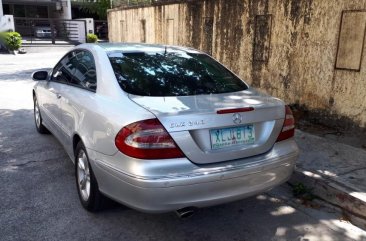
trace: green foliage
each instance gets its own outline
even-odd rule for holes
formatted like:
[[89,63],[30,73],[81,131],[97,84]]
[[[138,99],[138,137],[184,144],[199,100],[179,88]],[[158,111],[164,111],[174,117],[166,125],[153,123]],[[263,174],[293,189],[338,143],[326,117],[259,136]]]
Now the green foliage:
[[309,201],[313,200],[315,198],[312,192],[312,189],[307,188],[303,183],[297,183],[292,187],[293,189],[293,195],[298,198],[300,198],[304,200]]
[[82,3],[81,8],[84,11],[88,13],[95,14],[97,14],[98,15],[100,19],[105,20],[107,19],[107,10],[111,8],[110,1],[111,0],[98,0],[95,2],[86,2]]
[[[142,6],[151,4],[154,1],[150,0],[112,0],[114,1],[108,0],[99,0],[93,1],[83,0],[85,1],[80,0],[78,1],[77,1],[80,8],[83,11],[90,14],[94,14],[98,15],[101,20],[106,20],[107,18],[107,10],[113,8],[113,7],[124,6]],[[110,5],[113,4],[113,6]]]
[[0,35],[0,39],[4,44],[7,49],[13,51],[13,50],[17,50],[21,47],[22,41],[21,35],[17,32],[2,32]]
[[87,34],[87,42],[90,43],[96,43],[98,39],[97,36],[98,35],[92,34]]

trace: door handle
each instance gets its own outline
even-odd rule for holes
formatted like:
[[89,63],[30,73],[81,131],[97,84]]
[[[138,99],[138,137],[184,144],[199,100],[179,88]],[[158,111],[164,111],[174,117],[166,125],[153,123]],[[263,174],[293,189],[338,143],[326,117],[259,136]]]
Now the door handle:
[[58,99],[61,98],[61,95],[55,91],[54,90],[50,90],[51,93],[56,95],[56,96]]

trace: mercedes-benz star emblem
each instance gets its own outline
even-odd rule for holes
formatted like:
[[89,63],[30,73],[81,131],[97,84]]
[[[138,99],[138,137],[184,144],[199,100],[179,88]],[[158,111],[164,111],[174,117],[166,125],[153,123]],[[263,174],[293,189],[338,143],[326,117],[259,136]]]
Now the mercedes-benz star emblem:
[[242,116],[238,113],[234,113],[232,118],[234,123],[236,124],[240,124],[242,121]]

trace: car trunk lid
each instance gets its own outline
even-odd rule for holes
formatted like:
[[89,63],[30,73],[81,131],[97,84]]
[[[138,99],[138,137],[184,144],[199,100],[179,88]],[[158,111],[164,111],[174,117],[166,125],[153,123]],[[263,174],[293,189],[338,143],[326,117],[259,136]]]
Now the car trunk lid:
[[256,155],[261,154],[270,150],[275,142],[281,130],[285,115],[285,109],[284,104],[281,100],[259,93],[253,89],[238,92],[219,94],[187,96],[165,97],[154,97],[129,95],[131,100],[153,113],[159,120],[166,129],[183,152],[192,162],[199,164],[205,164],[230,160],[243,158]]

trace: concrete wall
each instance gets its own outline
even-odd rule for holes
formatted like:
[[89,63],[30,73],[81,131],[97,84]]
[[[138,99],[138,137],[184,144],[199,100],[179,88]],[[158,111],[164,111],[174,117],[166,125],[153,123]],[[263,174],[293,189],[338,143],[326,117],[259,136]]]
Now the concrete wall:
[[[353,29],[347,29],[347,24],[352,27],[352,21],[344,22],[344,35],[347,40],[341,42],[344,49],[337,54],[342,15],[342,10],[366,10],[366,0],[341,0],[335,1],[313,0],[208,0],[204,1],[190,1],[186,3],[141,8],[113,9],[108,12],[109,38],[111,42],[132,42],[163,43],[190,46],[206,51],[235,72],[250,84],[291,104],[296,104],[309,110],[323,121],[338,124],[366,127],[366,59],[361,56],[342,56],[360,51],[348,51],[357,45],[364,52],[364,22],[366,12],[358,12],[361,17],[354,18]],[[360,66],[359,70],[336,69],[336,63],[346,63],[351,60],[356,62],[353,66]],[[358,43],[347,43],[353,39],[358,39]],[[355,28],[362,32],[355,33]]]
[[7,31],[13,31],[15,30],[14,21],[13,15],[2,15],[4,16],[0,16],[0,32]]
[[71,20],[69,21],[61,21],[61,23],[64,23],[66,28],[66,31],[69,32],[68,39],[74,41],[81,43],[86,43],[86,37],[87,25],[87,21],[85,20]]
[[72,19],[71,5],[71,1],[69,0],[64,0],[61,2],[62,10],[59,15],[59,18],[64,19]]
[[0,0],[0,17],[2,17],[4,15],[3,12],[2,0]]
[[81,18],[77,19],[73,19],[76,20],[81,20],[85,21],[86,33],[89,34],[94,34],[95,30],[94,32],[94,19],[92,18]]

